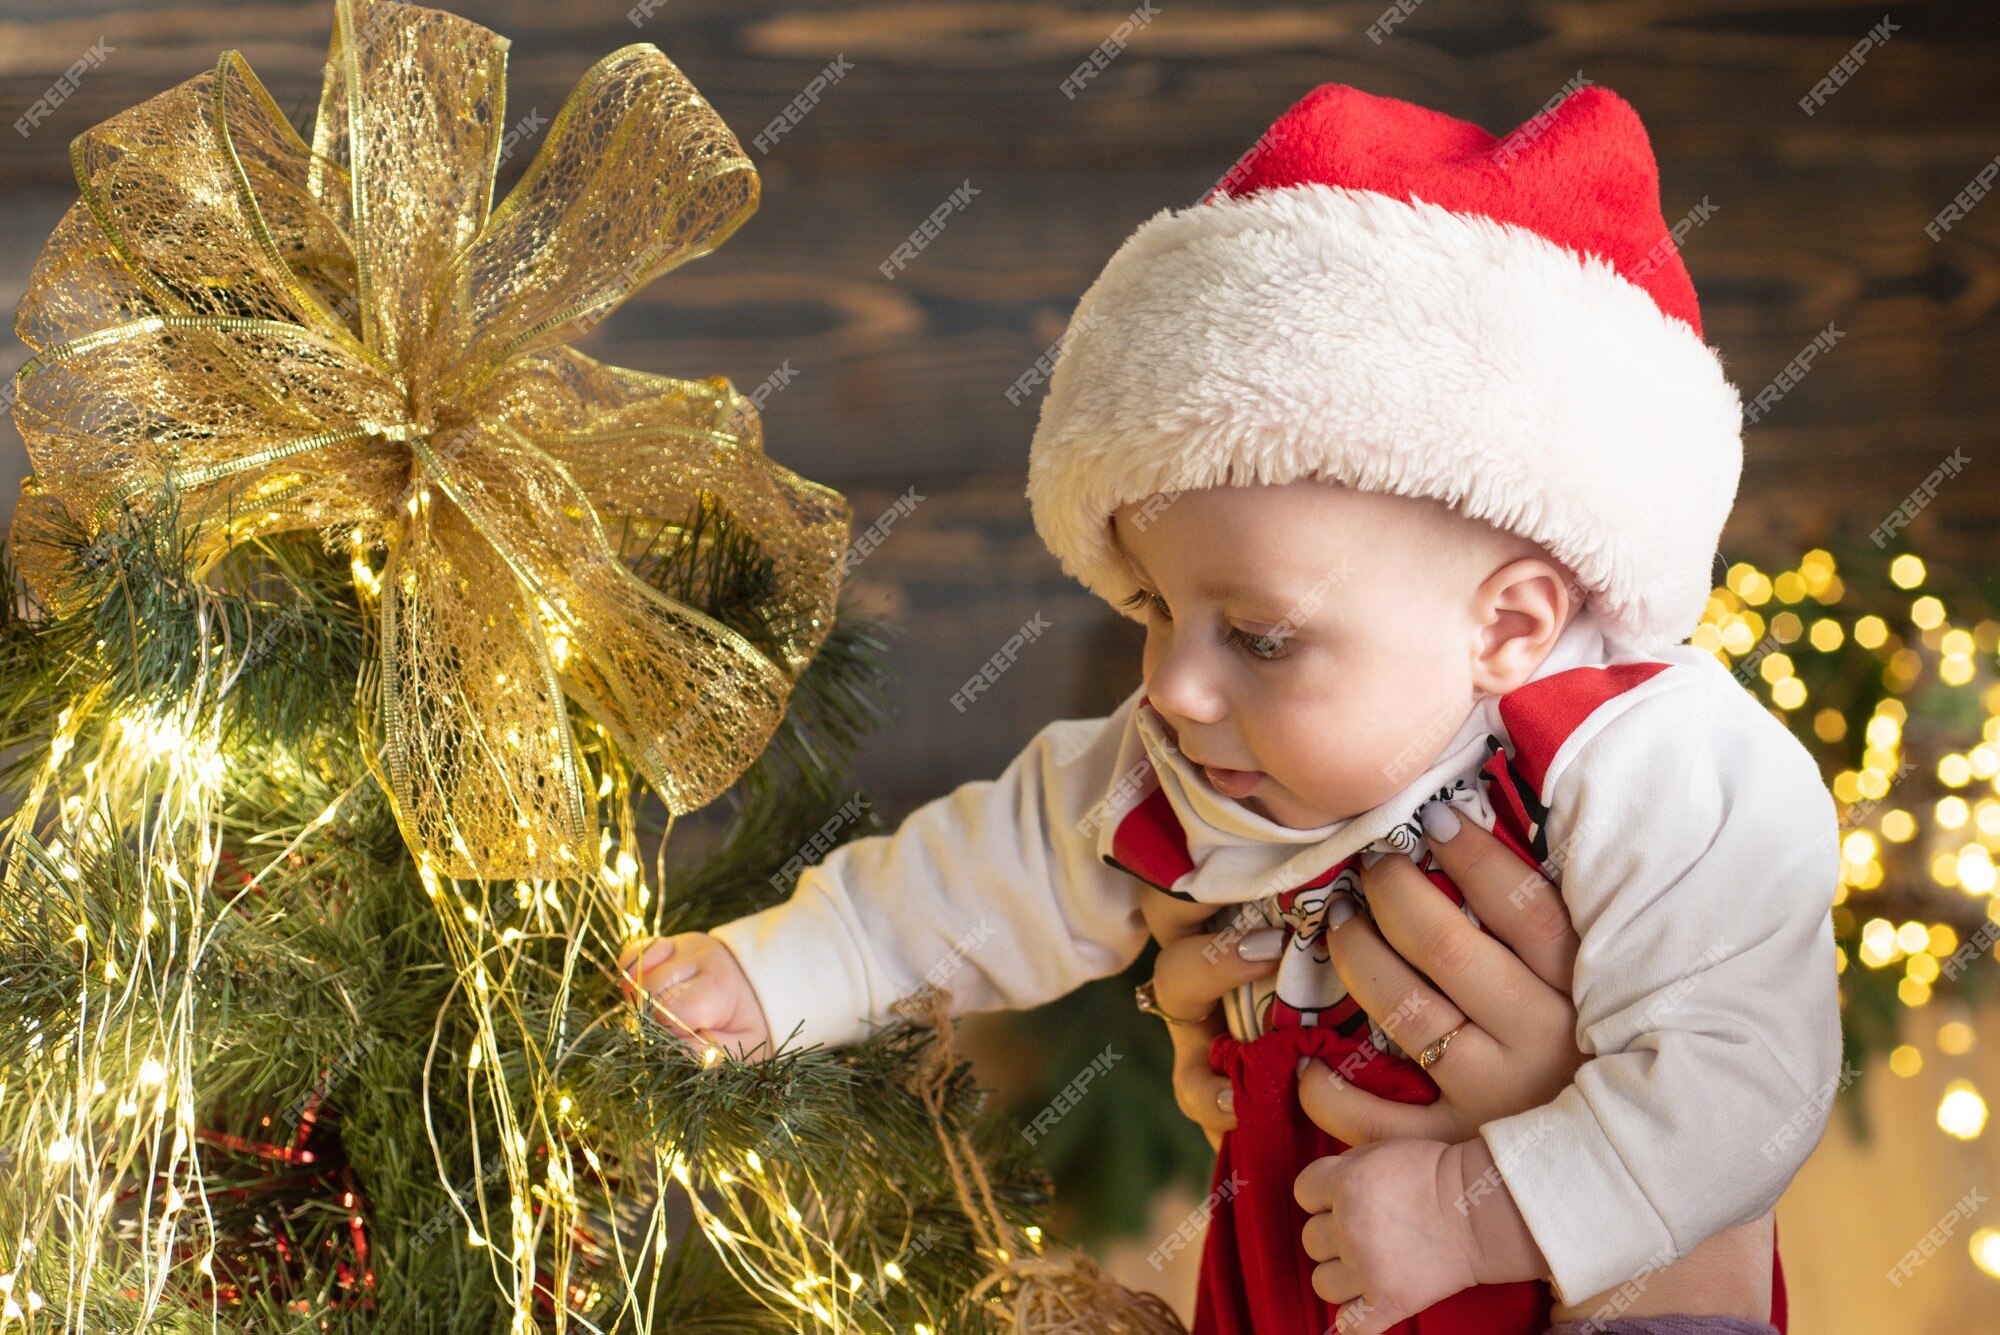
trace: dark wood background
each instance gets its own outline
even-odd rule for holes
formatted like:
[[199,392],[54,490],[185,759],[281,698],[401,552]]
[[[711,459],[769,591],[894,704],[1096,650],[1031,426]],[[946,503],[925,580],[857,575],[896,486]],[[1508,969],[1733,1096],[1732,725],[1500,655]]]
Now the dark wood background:
[[[856,596],[905,628],[896,648],[898,723],[870,747],[864,775],[891,815],[964,779],[993,774],[1049,718],[1106,710],[1137,681],[1134,630],[1067,582],[1033,536],[1021,488],[1039,399],[1010,405],[1004,391],[1057,337],[1075,300],[1130,229],[1161,208],[1191,204],[1297,96],[1328,80],[1419,101],[1504,133],[1578,73],[1635,103],[1659,153],[1669,222],[1707,200],[1715,213],[1685,241],[1708,329],[1747,398],[1831,321],[1843,338],[1747,437],[1750,466],[1725,550],[1784,554],[1834,533],[1865,534],[1955,448],[1972,461],[1919,522],[1933,557],[1992,558],[2000,510],[2000,465],[1992,457],[2000,368],[2000,202],[1987,201],[1935,243],[1924,225],[2000,151],[2000,4],[1693,0],[1425,0],[1381,43],[1367,35],[1387,4],[1158,0],[1121,55],[1072,100],[1058,85],[1133,9],[1130,3],[897,3],[664,0],[635,26],[627,0],[458,0],[457,10],[512,37],[508,124],[553,112],[593,60],[628,41],[654,41],[685,69],[747,143],[832,60],[853,67],[764,155],[764,207],[724,248],[658,281],[591,336],[587,349],[616,363],[676,374],[726,373],[747,390],[786,366],[794,378],[766,401],[768,448],[784,463],[850,493],[863,526],[912,486],[924,498],[855,573]],[[282,106],[309,116],[331,27],[331,0],[4,0],[0,19],[0,294],[11,308],[43,239],[74,195],[66,148],[75,133],[242,50]],[[1014,629],[1039,612],[1051,628],[989,692],[962,714],[949,698]],[[968,181],[979,193],[893,282],[877,266],[951,191]],[[1887,14],[1896,31],[1811,117],[1797,101]],[[13,122],[101,38],[109,50],[53,115],[24,137]],[[10,423],[0,428],[5,513],[27,464]],[[16,342],[0,358],[9,373],[26,355]],[[510,183],[532,155],[521,151],[502,173]]]

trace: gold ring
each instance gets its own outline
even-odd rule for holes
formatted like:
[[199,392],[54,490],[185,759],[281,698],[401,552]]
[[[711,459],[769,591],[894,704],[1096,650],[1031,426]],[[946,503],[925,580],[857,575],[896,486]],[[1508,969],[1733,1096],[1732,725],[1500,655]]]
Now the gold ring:
[[1171,1015],[1161,1008],[1158,1002],[1153,982],[1147,981],[1135,986],[1135,1000],[1138,1008],[1143,1012],[1155,1015],[1170,1023],[1191,1026],[1204,1025],[1215,1012],[1215,1007],[1198,1019],[1185,1019]]
[[1427,1071],[1443,1054],[1451,1038],[1464,1027],[1466,1022],[1461,1023],[1425,1047],[1417,1058],[1420,1067]]

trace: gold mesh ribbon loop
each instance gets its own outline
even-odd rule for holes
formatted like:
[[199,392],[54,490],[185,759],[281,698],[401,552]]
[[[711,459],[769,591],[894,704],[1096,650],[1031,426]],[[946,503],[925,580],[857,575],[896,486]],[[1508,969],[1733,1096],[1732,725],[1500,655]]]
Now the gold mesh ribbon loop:
[[[356,582],[379,615],[380,662],[366,674],[360,712],[408,843],[432,872],[481,879],[577,877],[596,856],[594,817],[569,720],[573,701],[615,739],[677,814],[711,801],[756,758],[781,717],[791,686],[830,629],[850,511],[844,499],[766,458],[755,408],[724,379],[678,380],[603,365],[566,346],[649,280],[722,242],[758,205],[758,176],[725,124],[657,48],[631,45],[599,62],[566,101],[518,187],[492,205],[505,113],[506,39],[454,15],[384,0],[340,0],[311,147],[294,131],[240,54],[81,135],[71,149],[82,195],[44,248],[16,314],[17,332],[36,352],[19,374],[15,414],[34,467],[12,533],[23,576],[59,614],[78,599],[61,535],[94,535],[174,481],[200,569],[253,536],[306,528],[355,547]],[[764,648],[646,583],[625,563],[624,538],[675,548],[696,509],[719,509],[758,544],[773,573],[760,615],[773,632]]]

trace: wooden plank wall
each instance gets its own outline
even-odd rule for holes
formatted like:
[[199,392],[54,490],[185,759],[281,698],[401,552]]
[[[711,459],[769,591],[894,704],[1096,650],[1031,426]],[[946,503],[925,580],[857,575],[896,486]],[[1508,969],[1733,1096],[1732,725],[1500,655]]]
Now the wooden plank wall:
[[[1746,437],[1750,459],[1732,547],[1801,544],[1841,530],[1863,535],[1954,449],[1972,461],[1921,520],[1935,552],[1993,556],[2000,467],[1990,456],[2000,369],[2000,204],[1986,203],[1935,241],[1924,226],[2000,152],[2000,7],[1987,0],[1859,5],[1823,0],[1422,0],[1379,42],[1386,3],[1150,0],[1121,55],[1072,98],[1059,85],[1134,12],[1132,4],[718,0],[458,0],[458,10],[513,37],[509,122],[549,116],[595,57],[635,39],[655,42],[677,60],[747,142],[837,58],[850,66],[765,154],[763,210],[721,250],[657,282],[593,335],[588,349],[617,363],[680,374],[727,373],[746,389],[788,372],[765,406],[771,453],[850,494],[864,525],[912,488],[923,498],[855,572],[856,595],[901,624],[897,725],[870,749],[864,775],[892,812],[999,768],[1048,718],[1106,710],[1137,681],[1134,631],[1069,585],[1034,538],[1021,492],[1037,401],[1011,405],[1004,391],[1059,335],[1073,302],[1129,230],[1161,208],[1191,204],[1299,94],[1329,80],[1416,100],[1502,131],[1530,116],[1576,74],[1625,94],[1646,117],[1663,169],[1663,210],[1670,221],[1706,203],[1713,213],[1685,239],[1708,331],[1748,396],[1831,322],[1842,336],[1831,353]],[[209,67],[219,49],[241,48],[281,105],[309,115],[332,17],[329,0],[3,0],[0,15],[0,125],[10,125],[101,40],[102,57],[39,128],[0,131],[0,293],[12,305],[43,238],[74,194],[66,143],[83,128]],[[1049,627],[998,685],[962,713],[949,697],[1017,628],[1039,614]],[[893,281],[877,268],[935,207],[967,182],[977,194]],[[1810,116],[1798,103],[1886,15],[1894,30]],[[0,428],[6,500],[27,465],[10,424]]]

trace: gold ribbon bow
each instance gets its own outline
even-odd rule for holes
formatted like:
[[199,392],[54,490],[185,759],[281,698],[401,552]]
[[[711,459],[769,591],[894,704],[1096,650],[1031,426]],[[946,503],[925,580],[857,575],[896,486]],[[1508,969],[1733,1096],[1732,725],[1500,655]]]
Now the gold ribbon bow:
[[[573,697],[679,814],[711,801],[755,759],[780,719],[791,684],[830,629],[849,514],[846,500],[765,458],[756,408],[721,377],[689,382],[602,365],[567,346],[647,281],[723,241],[758,204],[757,173],[720,117],[654,46],[630,45],[596,64],[567,99],[524,177],[496,209],[490,203],[504,145],[505,38],[450,14],[382,0],[340,0],[312,146],[304,144],[237,51],[206,73],[79,136],[71,150],[81,193],[42,253],[17,314],[17,332],[37,353],[20,371],[15,415],[33,465],[12,535],[22,573],[59,614],[73,609],[71,553],[55,535],[99,532],[169,478],[214,521],[189,525],[199,570],[248,537],[308,527],[352,539],[357,584],[378,603],[381,656],[377,766],[412,851],[439,874],[482,878],[581,876],[595,863],[595,815],[565,703]],[[779,646],[772,654],[637,577],[602,522],[673,544],[695,507],[721,509],[758,543],[771,575],[762,613]]]

